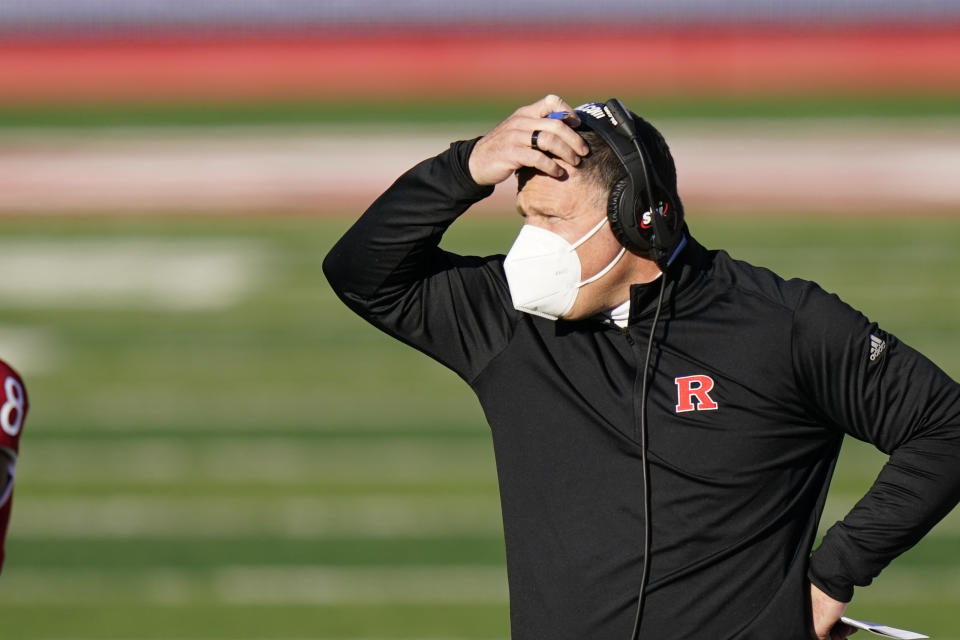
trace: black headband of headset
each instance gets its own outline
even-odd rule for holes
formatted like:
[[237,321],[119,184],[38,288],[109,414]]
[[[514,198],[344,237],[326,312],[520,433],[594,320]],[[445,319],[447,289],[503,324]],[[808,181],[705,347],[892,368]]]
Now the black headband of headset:
[[609,108],[605,104],[593,102],[576,107],[576,111],[580,118],[580,125],[576,127],[576,131],[594,131],[609,145],[626,169],[635,189],[635,193],[642,191],[648,193],[647,200],[653,195],[647,192],[647,187],[645,183],[644,160],[640,156],[639,149],[634,145],[626,131],[621,128],[621,121],[609,112]]
[[[587,103],[576,108],[580,121],[577,131],[594,131],[611,148],[626,170],[628,183],[614,187],[609,215],[612,229],[620,242],[634,253],[649,256],[665,269],[683,243],[682,207],[657,174],[651,155],[644,145],[637,125],[641,120],[628,111],[619,100],[612,99],[605,103]],[[645,211],[650,211],[650,224],[645,231],[641,226]],[[657,198],[667,200],[664,208],[658,206]]]

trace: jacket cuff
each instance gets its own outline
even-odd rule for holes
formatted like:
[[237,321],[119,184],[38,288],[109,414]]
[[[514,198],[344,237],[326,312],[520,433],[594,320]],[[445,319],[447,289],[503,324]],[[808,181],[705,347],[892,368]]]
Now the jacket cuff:
[[811,557],[808,569],[808,578],[810,582],[833,599],[846,603],[852,600],[854,593],[854,581],[844,576],[847,572],[845,564],[832,548],[821,546]]
[[458,184],[464,189],[465,194],[469,199],[480,200],[487,197],[493,193],[495,186],[478,185],[470,174],[469,167],[469,159],[474,147],[480,138],[452,142],[448,152],[451,157],[451,167]]

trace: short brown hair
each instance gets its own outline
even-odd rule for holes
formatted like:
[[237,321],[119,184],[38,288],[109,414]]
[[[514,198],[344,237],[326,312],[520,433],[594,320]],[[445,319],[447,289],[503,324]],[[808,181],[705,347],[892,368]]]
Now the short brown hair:
[[[655,200],[669,200],[682,211],[682,206],[677,189],[677,175],[674,160],[665,140],[658,130],[638,116],[634,115],[641,141],[652,165],[649,169],[653,183],[653,191]],[[579,130],[578,132],[590,148],[590,153],[583,158],[580,167],[599,188],[606,199],[615,183],[627,177],[627,170],[613,150],[598,133],[590,130]],[[658,177],[661,184],[657,185]]]
[[604,142],[600,135],[593,131],[581,131],[578,132],[587,144],[590,150],[588,154],[582,158],[579,169],[599,188],[604,204],[612,188],[617,182],[627,177],[626,169],[610,146]]

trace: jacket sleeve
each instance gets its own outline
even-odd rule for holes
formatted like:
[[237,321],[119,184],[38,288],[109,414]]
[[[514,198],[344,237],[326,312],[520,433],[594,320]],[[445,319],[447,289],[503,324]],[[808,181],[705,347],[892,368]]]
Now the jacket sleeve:
[[441,250],[438,245],[447,227],[471,205],[492,193],[493,187],[476,185],[469,173],[467,162],[476,140],[453,143],[448,150],[413,167],[380,196],[329,252],[323,263],[324,272],[334,291],[348,307],[383,331],[428,354],[470,382],[507,343],[517,313],[512,308],[500,256],[485,258],[460,256]]
[[822,421],[874,446],[890,456],[872,487],[843,520],[830,528],[812,556],[808,573],[812,582],[830,596],[845,603],[852,599],[854,586],[866,586],[894,558],[915,544],[958,503],[960,492],[960,386],[925,357],[882,330],[858,312],[816,286],[809,287],[795,313],[793,356],[798,385]]

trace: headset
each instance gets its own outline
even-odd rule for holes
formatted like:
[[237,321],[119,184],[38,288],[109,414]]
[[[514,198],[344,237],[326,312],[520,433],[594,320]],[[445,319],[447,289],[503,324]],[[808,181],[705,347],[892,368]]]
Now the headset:
[[647,426],[646,413],[650,364],[654,336],[662,308],[669,266],[686,244],[686,234],[683,219],[683,208],[675,189],[666,186],[656,172],[653,158],[641,138],[638,126],[659,152],[662,160],[669,160],[669,152],[656,130],[648,123],[632,113],[615,97],[604,103],[588,103],[576,108],[581,124],[575,129],[595,131],[614,152],[626,170],[627,176],[612,186],[607,205],[607,217],[612,231],[620,244],[633,253],[654,260],[662,271],[658,300],[647,343],[642,376],[640,419],[640,440],[643,487],[642,501],[644,518],[643,545],[643,563],[638,590],[636,610],[631,640],[637,640],[639,636],[649,575],[652,530],[649,467],[647,452]]
[[[685,244],[685,236],[682,205],[673,188],[667,187],[657,173],[648,145],[660,148],[659,135],[651,125],[628,110],[619,99],[611,98],[605,103],[591,102],[575,108],[581,122],[576,131],[593,131],[612,149],[626,170],[627,175],[612,186],[607,205],[607,215],[611,229],[619,243],[632,253],[653,259],[664,272]],[[665,147],[659,149],[661,157],[669,153]]]

